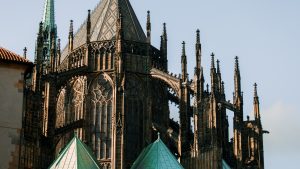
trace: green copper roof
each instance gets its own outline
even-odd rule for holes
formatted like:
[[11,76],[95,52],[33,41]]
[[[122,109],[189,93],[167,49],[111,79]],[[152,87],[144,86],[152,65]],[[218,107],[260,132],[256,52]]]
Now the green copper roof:
[[55,23],[54,6],[54,0],[46,0],[44,10],[43,21],[43,25],[44,29],[49,28],[49,30],[51,30],[55,28]]
[[223,160],[222,161],[222,169],[231,169],[229,165]]
[[75,136],[68,144],[59,155],[56,160],[52,163],[49,169],[100,169],[100,168],[97,163],[96,160],[91,152],[88,147]]
[[145,148],[134,163],[131,169],[183,169],[183,168],[180,163],[179,163],[175,157],[166,146],[159,137],[156,141]]

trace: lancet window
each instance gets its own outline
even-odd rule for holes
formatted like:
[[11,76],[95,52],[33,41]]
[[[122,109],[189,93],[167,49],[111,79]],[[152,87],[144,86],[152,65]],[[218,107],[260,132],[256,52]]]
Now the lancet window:
[[84,78],[80,78],[76,79],[72,86],[70,94],[70,98],[69,102],[70,108],[67,114],[66,120],[68,124],[69,123],[78,120],[83,119],[83,110],[84,92]]
[[112,110],[113,110],[112,105],[113,105],[112,101],[112,87],[110,83],[107,78],[103,75],[101,75],[93,82],[91,90],[91,105],[93,124],[93,134],[92,138],[93,142],[93,146],[97,159],[100,160],[110,159],[111,157],[111,137],[112,139],[111,132]]
[[59,96],[58,97],[56,109],[56,128],[64,126],[65,122],[65,116],[66,106],[65,108],[66,102],[66,90],[64,87],[60,92]]

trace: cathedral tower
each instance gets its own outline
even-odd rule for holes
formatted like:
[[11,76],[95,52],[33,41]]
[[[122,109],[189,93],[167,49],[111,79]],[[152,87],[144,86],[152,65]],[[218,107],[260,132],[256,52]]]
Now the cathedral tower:
[[[202,49],[200,41],[200,30],[196,32],[195,56],[196,62],[194,76],[190,81],[187,69],[186,43],[182,42],[181,67],[180,75],[168,72],[168,38],[166,24],[163,23],[160,48],[153,47],[152,42],[150,11],[147,12],[147,21],[145,29],[146,35],[133,10],[129,0],[101,0],[93,11],[88,10],[86,19],[80,28],[75,32],[71,19],[68,34],[68,43],[61,51],[60,42],[57,38],[57,28],[55,23],[54,0],[46,0],[43,19],[39,26],[36,48],[35,67],[32,84],[27,87],[29,91],[27,97],[33,102],[26,105],[26,118],[32,120],[23,128],[30,128],[25,132],[26,146],[24,155],[24,168],[47,168],[76,132],[79,139],[89,146],[94,154],[101,169],[129,169],[145,146],[153,142],[156,138],[156,132],[161,133],[161,138],[180,161],[186,169],[202,168],[207,169],[215,168],[220,169],[225,166],[229,166],[233,168],[254,167],[263,168],[263,158],[262,131],[257,92],[255,92],[254,103],[255,122],[243,121],[243,96],[241,90],[241,82],[238,59],[236,61],[234,74],[235,86],[233,103],[226,101],[224,83],[221,76],[220,62],[215,60],[215,55],[211,54],[210,83],[210,88],[204,89],[204,79],[202,63]],[[229,141],[227,109],[234,111],[234,136],[233,141]],[[179,106],[179,123],[170,117],[169,101]],[[258,128],[258,134],[252,133],[254,127]],[[253,144],[258,145],[256,149],[251,148]],[[195,99],[192,105],[191,98]],[[194,123],[192,127],[192,118]]]

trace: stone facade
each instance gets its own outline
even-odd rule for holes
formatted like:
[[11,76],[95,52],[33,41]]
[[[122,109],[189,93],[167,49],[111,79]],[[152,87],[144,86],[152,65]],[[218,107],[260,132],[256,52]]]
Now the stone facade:
[[20,56],[0,47],[0,88],[1,92],[0,97],[0,133],[1,137],[0,142],[0,169],[18,169],[19,165],[19,155],[21,142],[20,142],[22,135],[21,136],[23,115],[24,97],[24,81],[31,66],[33,65],[26,60]]
[[[37,40],[34,75],[28,88],[27,97],[32,101],[27,103],[25,120],[24,147],[22,154],[22,167],[27,168],[47,168],[62,148],[72,137],[74,132],[78,133],[78,137],[91,148],[103,169],[129,169],[140,153],[142,149],[156,138],[156,132],[160,132],[161,136],[174,155],[176,155],[186,169],[202,168],[207,169],[221,169],[224,162],[228,163],[232,168],[240,168],[263,169],[263,143],[262,139],[263,131],[260,119],[259,104],[256,86],[254,101],[256,118],[252,121],[243,121],[243,98],[241,86],[238,57],[235,62],[235,89],[233,102],[226,101],[225,91],[218,60],[216,63],[212,53],[211,72],[211,86],[204,86],[203,69],[201,63],[201,53],[200,32],[197,30],[196,43],[196,62],[194,78],[190,80],[187,71],[187,60],[184,41],[182,46],[181,74],[177,75],[168,72],[167,41],[167,32],[165,23],[163,27],[163,33],[161,37],[161,45],[160,50],[151,45],[151,30],[150,11],[148,15],[146,36],[140,25],[128,0],[102,0],[93,12],[88,11],[88,17],[77,33],[73,33],[73,20],[70,24],[69,43],[61,52],[60,42],[56,35],[57,30],[54,19],[54,3],[46,0],[45,14],[44,19],[41,23]],[[228,131],[228,120],[226,114],[226,108],[234,112],[234,137],[230,142]],[[179,106],[179,123],[174,122],[170,117],[169,101],[173,102]]]

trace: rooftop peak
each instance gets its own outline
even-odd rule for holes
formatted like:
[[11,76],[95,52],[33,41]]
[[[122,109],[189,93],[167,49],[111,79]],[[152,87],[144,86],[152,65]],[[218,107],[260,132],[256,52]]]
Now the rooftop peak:
[[43,22],[42,20],[44,28],[45,29],[49,28],[50,30],[55,28],[55,13],[54,4],[54,0],[46,0],[45,3],[44,9]]
[[[90,41],[96,41],[111,40],[116,39],[117,31],[117,24],[120,13],[122,16],[123,24],[123,28],[124,28],[123,32],[125,32],[124,37],[125,40],[130,40],[140,42],[146,42],[146,37],[140,24],[130,3],[129,0],[102,0],[90,14],[90,21],[91,25],[90,30]],[[74,36],[74,49],[86,43],[85,39],[86,35],[86,29],[87,19],[84,23]],[[67,47],[65,48],[62,54],[63,59],[68,53]]]

